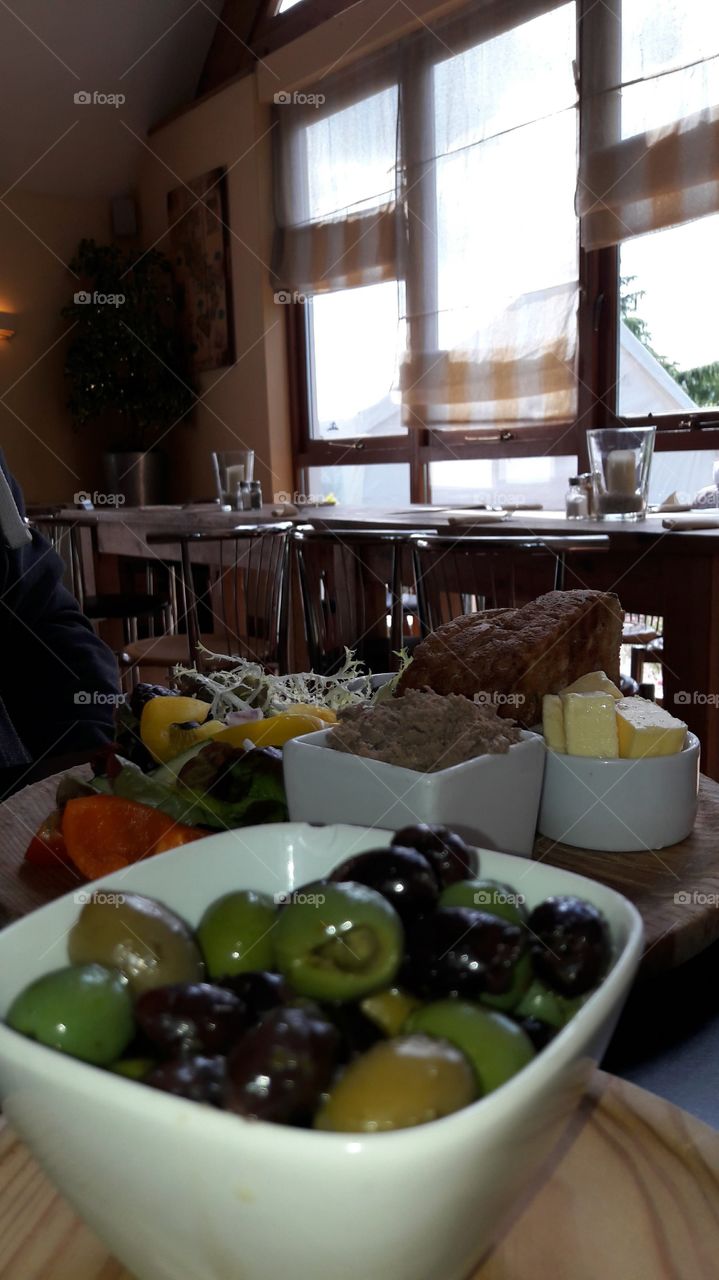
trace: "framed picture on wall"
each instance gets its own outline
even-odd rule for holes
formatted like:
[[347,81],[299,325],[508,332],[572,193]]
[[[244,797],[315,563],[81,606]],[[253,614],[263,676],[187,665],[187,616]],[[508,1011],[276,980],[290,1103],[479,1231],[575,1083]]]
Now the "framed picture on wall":
[[227,366],[235,361],[232,303],[226,171],[221,166],[169,192],[167,197],[170,253],[179,294],[184,334],[195,371],[200,372]]

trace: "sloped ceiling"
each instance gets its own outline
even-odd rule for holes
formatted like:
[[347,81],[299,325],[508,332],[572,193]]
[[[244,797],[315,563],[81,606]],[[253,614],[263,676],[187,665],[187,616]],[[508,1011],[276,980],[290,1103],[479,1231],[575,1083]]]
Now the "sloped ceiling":
[[[168,113],[193,99],[224,0],[0,0],[0,197],[11,187],[66,196],[110,196],[126,192],[135,182],[147,129]],[[124,102],[116,106],[107,101],[74,101],[76,95],[124,95]]]

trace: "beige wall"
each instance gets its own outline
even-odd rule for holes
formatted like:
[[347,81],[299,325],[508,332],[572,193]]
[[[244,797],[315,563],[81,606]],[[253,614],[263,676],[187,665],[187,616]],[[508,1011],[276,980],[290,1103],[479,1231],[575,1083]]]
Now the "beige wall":
[[76,200],[14,191],[4,199],[13,212],[0,205],[0,310],[17,314],[17,334],[11,341],[0,341],[0,395],[7,395],[7,406],[0,402],[0,443],[28,501],[53,502],[71,497],[77,490],[101,487],[99,456],[102,445],[91,431],[75,434],[65,404],[68,394],[62,370],[67,341],[61,338],[69,323],[60,317],[60,308],[72,298],[73,278],[65,267],[83,235],[105,241],[109,238],[109,210],[106,200]]
[[143,243],[167,251],[167,191],[222,164],[228,171],[228,196],[236,352],[235,365],[197,376],[202,403],[195,409],[194,424],[174,432],[172,479],[175,499],[201,498],[212,494],[211,450],[250,447],[256,451],[256,477],[262,482],[264,498],[291,488],[291,454],[288,416],[284,310],[274,303],[269,271],[272,235],[270,111],[257,103],[255,77],[249,76],[226,88],[150,136],[139,182]]

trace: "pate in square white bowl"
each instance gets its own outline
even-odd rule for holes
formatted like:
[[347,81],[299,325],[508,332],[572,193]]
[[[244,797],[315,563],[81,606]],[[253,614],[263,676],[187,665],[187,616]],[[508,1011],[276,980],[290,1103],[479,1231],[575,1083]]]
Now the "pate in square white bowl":
[[328,747],[329,729],[290,740],[283,748],[284,779],[290,820],[318,823],[342,822],[370,827],[399,829],[415,822],[445,824],[472,844],[529,857],[533,848],[544,770],[546,749],[542,736],[525,730],[506,753],[487,753],[443,770],[424,773]]

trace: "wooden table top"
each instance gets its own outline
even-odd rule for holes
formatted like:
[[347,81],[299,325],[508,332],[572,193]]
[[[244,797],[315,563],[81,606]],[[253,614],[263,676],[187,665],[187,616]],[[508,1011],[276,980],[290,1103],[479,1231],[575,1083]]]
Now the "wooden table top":
[[[469,1280],[678,1280],[714,1280],[719,1242],[719,1134],[662,1099],[605,1073],[595,1072],[589,1091],[550,1163],[547,1176],[535,1195],[518,1205],[514,1221]],[[6,1280],[132,1280],[50,1184],[26,1148],[0,1120],[0,1275]]]
[[[618,854],[589,852],[554,843],[540,836],[536,843],[533,858],[583,874],[610,886],[633,901],[643,918],[646,937],[642,974],[668,971],[703,950],[719,938],[719,784],[702,777],[698,819],[692,835],[680,844],[655,852]],[[75,888],[84,880],[75,872],[62,868],[43,868],[23,863],[24,852],[32,834],[53,807],[58,774],[24,788],[0,806],[0,926]]]
[[[655,538],[669,539],[673,550],[678,543],[701,541],[719,545],[719,528],[699,530],[668,531],[663,525],[666,514],[652,514],[639,521],[617,522],[592,519],[567,521],[564,512],[547,510],[515,511],[505,520],[495,523],[454,523],[453,511],[466,509],[419,504],[378,508],[340,504],[334,506],[299,505],[294,516],[277,516],[274,504],[265,503],[259,511],[224,511],[215,503],[190,503],[147,507],[99,507],[92,512],[101,530],[117,525],[127,528],[161,530],[171,529],[189,532],[286,519],[328,528],[382,528],[402,530],[430,529],[491,535],[520,534],[603,534],[623,544]],[[61,515],[65,518],[81,515],[76,508],[63,508]]]

